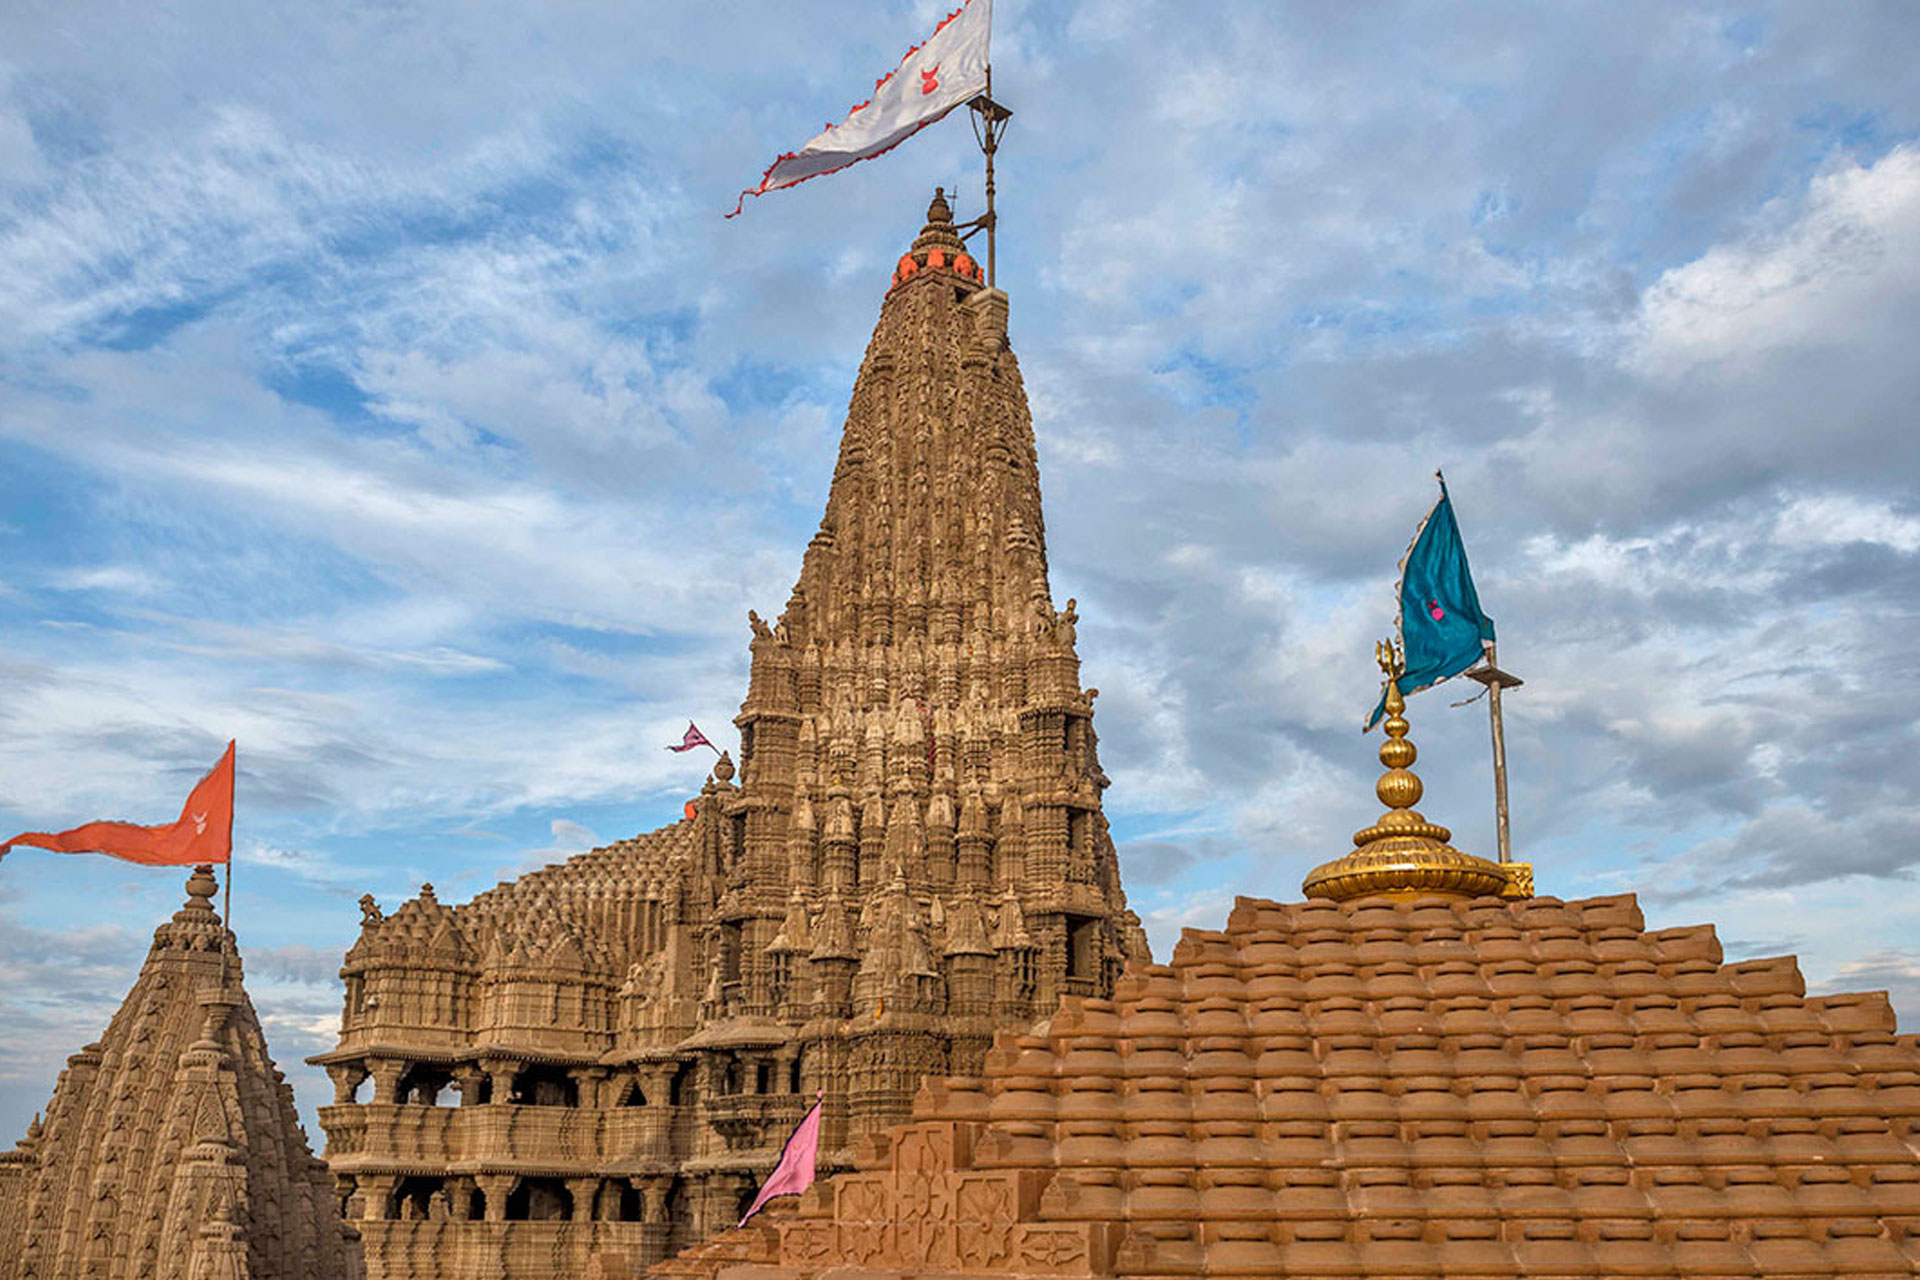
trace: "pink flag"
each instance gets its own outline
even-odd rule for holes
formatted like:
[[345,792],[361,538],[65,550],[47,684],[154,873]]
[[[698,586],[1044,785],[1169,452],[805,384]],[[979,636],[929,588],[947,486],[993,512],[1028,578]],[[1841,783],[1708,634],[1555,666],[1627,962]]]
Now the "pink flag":
[[816,1102],[799,1123],[788,1139],[778,1164],[762,1185],[754,1201],[737,1225],[742,1226],[774,1197],[801,1194],[814,1183],[823,1099],[818,1096]]
[[717,751],[712,744],[698,729],[691,720],[681,744],[668,744],[665,749],[675,752],[683,752],[701,746],[706,746]]
[[871,97],[851,109],[846,119],[807,142],[799,151],[780,155],[768,169],[757,187],[744,192],[729,218],[740,213],[745,197],[792,186],[883,153],[986,90],[992,0],[967,0],[943,21],[925,43],[910,50],[899,66],[878,81]]

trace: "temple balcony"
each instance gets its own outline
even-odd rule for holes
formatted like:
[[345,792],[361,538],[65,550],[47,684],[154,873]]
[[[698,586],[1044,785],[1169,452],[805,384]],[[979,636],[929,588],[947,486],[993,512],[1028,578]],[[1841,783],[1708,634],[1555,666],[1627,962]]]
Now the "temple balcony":
[[463,1113],[460,1109],[422,1105],[369,1103],[321,1107],[319,1117],[328,1138],[326,1157],[330,1162],[346,1159],[444,1166],[459,1158]]
[[709,1099],[704,1108],[709,1124],[724,1140],[729,1151],[747,1151],[771,1145],[778,1146],[798,1123],[811,1103],[811,1099],[795,1094],[738,1094]]
[[328,1136],[327,1159],[365,1165],[391,1164],[448,1167],[476,1162],[532,1167],[583,1167],[590,1165],[641,1163],[673,1158],[676,1107],[610,1109],[498,1104],[459,1108],[369,1103],[321,1108],[320,1117]]
[[457,1160],[551,1166],[581,1167],[604,1160],[600,1129],[604,1113],[595,1110],[565,1107],[498,1104],[464,1109],[451,1113],[456,1119],[457,1140],[454,1145]]
[[564,1221],[363,1221],[355,1224],[362,1236],[370,1264],[367,1280],[403,1280],[407,1277],[433,1276],[437,1280],[496,1280],[504,1268],[506,1275],[587,1275],[590,1257],[599,1256],[603,1266],[614,1261],[634,1271],[667,1255],[670,1227],[666,1222]]
[[603,1155],[609,1163],[615,1165],[672,1159],[674,1155],[674,1132],[676,1115],[682,1108],[662,1107],[624,1108],[603,1113]]

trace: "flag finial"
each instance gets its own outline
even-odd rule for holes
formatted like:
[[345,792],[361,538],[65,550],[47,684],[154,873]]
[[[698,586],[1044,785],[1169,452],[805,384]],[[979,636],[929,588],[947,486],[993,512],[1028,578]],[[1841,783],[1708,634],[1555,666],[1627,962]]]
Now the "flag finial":
[[1385,770],[1376,784],[1376,796],[1388,808],[1372,826],[1355,833],[1353,852],[1316,868],[1306,879],[1302,888],[1308,896],[1343,901],[1372,895],[1403,899],[1432,895],[1463,897],[1499,896],[1507,886],[1507,877],[1498,865],[1450,847],[1451,830],[1429,821],[1413,807],[1422,798],[1424,786],[1412,769],[1418,751],[1407,736],[1409,728],[1399,681],[1404,672],[1404,657],[1394,641],[1380,641],[1375,656],[1384,676],[1385,737],[1379,749],[1379,759]]

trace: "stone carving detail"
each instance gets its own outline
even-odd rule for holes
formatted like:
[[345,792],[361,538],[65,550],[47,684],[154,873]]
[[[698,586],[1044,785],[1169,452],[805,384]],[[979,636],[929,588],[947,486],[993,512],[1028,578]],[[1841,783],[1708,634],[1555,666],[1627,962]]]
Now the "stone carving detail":
[[143,969],[101,1039],[68,1059],[47,1110],[13,1151],[0,1154],[0,1280],[360,1280],[358,1235],[337,1213],[333,1180],[309,1149],[284,1078],[275,1068],[242,981],[240,956],[210,902],[217,885],[208,867],[189,876],[185,905],[157,930]]
[[[683,822],[590,852],[450,906],[429,891],[389,912],[363,898],[360,938],[344,959],[345,999],[338,1046],[315,1058],[335,1078],[336,1102],[320,1111],[340,1198],[359,1218],[372,1280],[408,1280],[429,1270],[466,1280],[548,1280],[618,1256],[642,1266],[731,1224],[817,1091],[824,1092],[824,1165],[845,1170],[861,1140],[907,1119],[924,1079],[979,1070],[997,1029],[1043,1017],[1063,997],[1108,994],[1126,957],[1145,958],[1145,936],[1126,904],[1105,816],[1091,693],[1079,687],[1075,605],[1052,607],[1034,435],[1017,362],[1006,342],[1006,296],[983,288],[940,198],[888,291],[855,386],[823,518],[779,617],[747,616],[750,663],[736,754],[718,760]],[[950,1258],[953,1238],[847,1219],[833,1247]],[[951,1212],[948,1185],[928,1180],[925,1220]],[[501,1181],[490,1189],[455,1190],[476,1168]],[[637,1202],[628,1179],[660,1180]]]

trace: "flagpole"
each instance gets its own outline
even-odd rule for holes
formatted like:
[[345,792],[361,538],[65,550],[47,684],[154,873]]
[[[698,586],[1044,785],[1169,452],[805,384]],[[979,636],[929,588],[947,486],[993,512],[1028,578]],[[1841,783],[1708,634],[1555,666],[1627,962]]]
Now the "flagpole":
[[227,815],[227,854],[222,901],[223,915],[222,924],[232,948],[223,945],[221,983],[222,989],[226,986],[228,974],[227,954],[229,949],[237,950],[237,940],[232,937],[231,920],[232,880],[235,857],[233,845],[234,811],[237,807],[237,783],[238,773],[236,752],[233,766],[235,802],[229,804]]
[[985,214],[972,225],[985,228],[987,236],[987,284],[989,288],[997,287],[996,204],[995,157],[1001,137],[1012,112],[992,99],[991,63],[986,66],[986,86],[983,92],[970,101],[976,136],[985,158]]
[[1495,642],[1487,641],[1485,663],[1465,674],[1486,686],[1488,693],[1496,808],[1498,860],[1502,865],[1512,862],[1511,851],[1508,788],[1502,705],[1502,689],[1518,687],[1525,682],[1497,667]]

